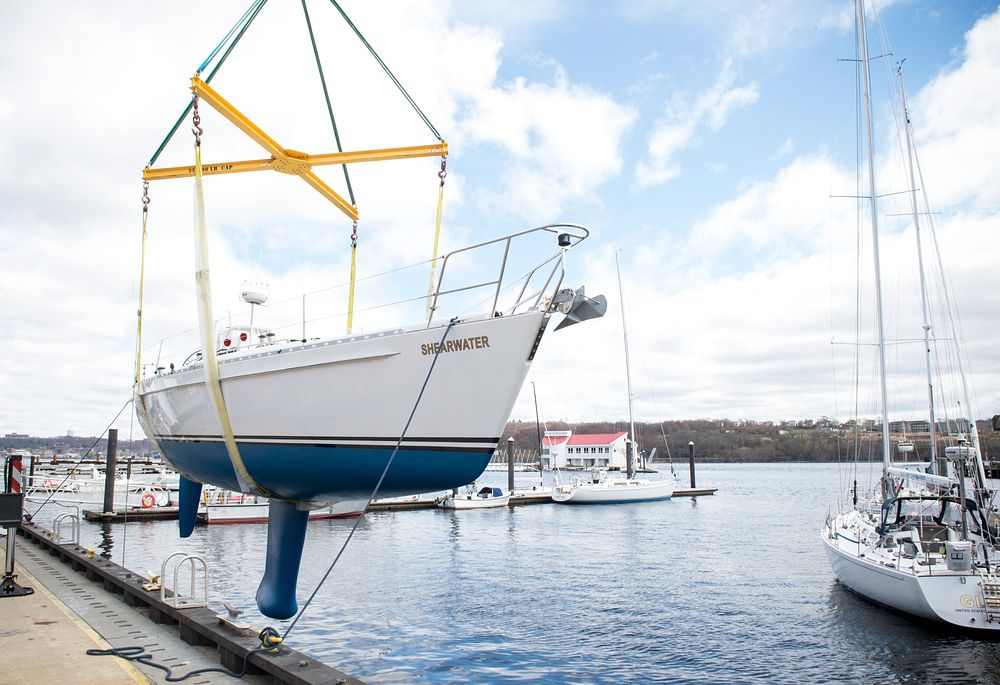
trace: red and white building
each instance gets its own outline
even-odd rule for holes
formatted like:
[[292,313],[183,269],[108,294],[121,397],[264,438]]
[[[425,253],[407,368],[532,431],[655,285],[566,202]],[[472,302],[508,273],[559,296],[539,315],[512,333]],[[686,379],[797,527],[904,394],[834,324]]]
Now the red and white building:
[[575,434],[571,431],[545,431],[542,443],[542,461],[545,469],[577,469],[582,470],[599,468],[625,471],[626,465],[627,431],[605,434]]

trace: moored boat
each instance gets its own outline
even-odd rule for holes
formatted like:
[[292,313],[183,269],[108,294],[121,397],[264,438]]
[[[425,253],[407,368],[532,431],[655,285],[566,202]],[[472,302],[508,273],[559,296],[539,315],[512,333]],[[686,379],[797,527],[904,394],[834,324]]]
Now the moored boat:
[[[920,223],[932,214],[918,210],[915,160],[901,71],[897,69],[903,116],[899,127],[905,135],[905,149],[909,171],[911,211],[917,249],[927,382],[929,450],[926,461],[902,464],[892,460],[888,396],[886,347],[881,276],[876,181],[868,49],[866,31],[866,10],[863,0],[856,0],[856,21],[867,133],[868,192],[874,261],[876,317],[881,424],[881,477],[870,495],[863,496],[853,481],[850,506],[842,513],[828,517],[820,533],[824,549],[839,582],[862,597],[899,612],[963,630],[994,634],[1000,631],[1000,534],[994,524],[993,494],[987,488],[983,459],[962,361],[964,357],[949,295],[942,304],[952,329],[949,336],[932,336],[933,323],[928,314],[928,293],[921,243]],[[943,435],[936,435],[935,405],[939,395],[949,386],[960,388],[953,406],[961,407],[968,416],[944,421]],[[944,377],[952,383],[940,383],[945,372],[936,360],[954,352],[959,366]],[[915,444],[904,438],[897,450],[910,460],[916,455]],[[936,350],[942,341],[955,346],[955,350]],[[942,457],[938,442],[946,444]]]
[[464,492],[447,494],[437,500],[437,507],[444,509],[454,509],[459,510],[504,507],[508,505],[511,495],[504,492],[502,488],[496,487],[484,486],[477,491],[474,484],[467,486]]
[[[210,525],[242,523],[264,523],[268,522],[269,502],[266,497],[214,488],[206,488],[203,493],[203,500],[198,512],[198,522]],[[349,518],[361,515],[367,502],[363,500],[347,500],[308,510],[309,521],[338,518]]]
[[[672,473],[660,480],[635,479],[636,456],[635,429],[633,414],[631,375],[628,339],[620,269],[616,251],[615,258],[622,312],[622,327],[624,343],[626,380],[628,395],[629,433],[606,436],[595,436],[604,439],[611,438],[611,443],[624,438],[626,472],[623,476],[620,472],[611,473],[608,469],[593,469],[590,478],[574,477],[569,483],[556,485],[551,494],[552,502],[567,504],[609,504],[657,501],[671,498],[677,482]],[[606,457],[603,463],[610,463]]]
[[606,471],[594,471],[590,478],[585,479],[578,477],[573,478],[569,483],[556,486],[551,493],[552,500],[557,503],[570,504],[606,504],[655,501],[670,499],[675,489],[676,484],[673,478],[658,480],[628,478],[619,474],[611,474]]

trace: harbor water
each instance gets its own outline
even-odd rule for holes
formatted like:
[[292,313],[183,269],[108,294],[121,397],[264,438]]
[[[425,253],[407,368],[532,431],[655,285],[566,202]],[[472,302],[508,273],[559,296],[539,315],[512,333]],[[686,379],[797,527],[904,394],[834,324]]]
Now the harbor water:
[[[347,550],[288,639],[294,647],[371,683],[1000,683],[1000,643],[956,635],[869,604],[835,583],[820,540],[820,526],[836,505],[842,481],[839,466],[829,464],[728,464],[698,466],[698,486],[718,487],[717,495],[652,503],[580,507],[550,504],[474,511],[427,510],[371,513],[362,521]],[[174,550],[203,555],[209,563],[213,606],[226,602],[246,610],[244,617],[256,627],[272,625],[282,632],[289,623],[266,619],[255,612],[254,593],[263,569],[267,527],[257,524],[198,527],[190,539],[179,540],[176,521],[108,525],[83,523],[82,542],[139,572],[157,572],[164,557]],[[355,520],[311,521],[298,591],[301,606],[328,568]],[[479,483],[506,485],[506,473],[486,473]],[[687,464],[678,466],[680,486],[687,486]],[[537,483],[538,475],[518,474],[518,483]],[[51,516],[43,512],[36,520],[46,526]]]

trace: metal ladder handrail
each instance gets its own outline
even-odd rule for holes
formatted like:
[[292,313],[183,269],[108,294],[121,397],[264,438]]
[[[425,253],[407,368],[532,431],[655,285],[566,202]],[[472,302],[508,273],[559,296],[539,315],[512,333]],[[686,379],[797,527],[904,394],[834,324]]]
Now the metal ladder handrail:
[[[161,566],[160,581],[160,600],[165,603],[176,608],[189,608],[204,607],[208,606],[209,588],[209,576],[207,563],[204,558],[198,555],[181,552],[174,552],[165,558]],[[189,562],[191,569],[191,594],[187,596],[181,595],[177,589],[177,585],[179,569],[185,562]],[[167,598],[166,570],[168,562],[178,556],[182,557],[173,568],[173,575],[171,588],[172,596]],[[196,594],[197,586],[197,573],[195,562],[199,562],[204,573],[204,599],[199,601]]]
[[79,546],[80,542],[80,518],[78,514],[67,512],[62,512],[56,516],[53,522],[53,540],[57,543],[62,543],[61,529],[63,522],[69,519],[71,527],[71,533],[72,537],[69,541]]

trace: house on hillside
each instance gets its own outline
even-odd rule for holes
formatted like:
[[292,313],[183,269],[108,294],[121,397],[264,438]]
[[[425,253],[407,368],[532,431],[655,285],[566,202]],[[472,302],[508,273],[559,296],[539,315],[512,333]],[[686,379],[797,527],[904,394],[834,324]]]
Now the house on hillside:
[[575,434],[571,431],[545,431],[542,443],[542,461],[545,469],[555,469],[582,470],[598,468],[624,471],[626,467],[626,455],[627,433],[623,431],[609,434]]

